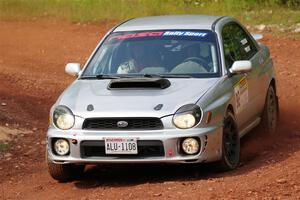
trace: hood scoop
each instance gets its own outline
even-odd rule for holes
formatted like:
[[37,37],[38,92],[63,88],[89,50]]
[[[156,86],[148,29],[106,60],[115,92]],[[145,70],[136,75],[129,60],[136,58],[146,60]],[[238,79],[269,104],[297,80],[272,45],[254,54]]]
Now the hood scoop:
[[163,89],[168,88],[171,84],[169,80],[164,78],[122,78],[118,79],[115,79],[111,80],[108,86],[108,89],[112,90],[119,89]]

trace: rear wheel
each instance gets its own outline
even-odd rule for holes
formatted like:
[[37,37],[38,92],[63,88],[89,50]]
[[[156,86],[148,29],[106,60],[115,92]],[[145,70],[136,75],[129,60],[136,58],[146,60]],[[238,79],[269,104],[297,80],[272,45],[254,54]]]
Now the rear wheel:
[[47,157],[48,171],[52,178],[60,182],[65,182],[73,180],[78,177],[79,177],[83,174],[85,166],[85,165],[66,164],[55,164],[48,160],[48,158]]
[[273,134],[276,132],[278,117],[278,104],[275,90],[273,86],[271,85],[268,90],[267,94],[264,108],[262,116],[262,127],[263,131],[269,134]]
[[222,144],[222,158],[220,162],[219,161],[219,166],[220,170],[225,171],[231,170],[236,168],[238,166],[240,159],[240,140],[234,116],[230,111],[228,111],[224,119],[223,133]]

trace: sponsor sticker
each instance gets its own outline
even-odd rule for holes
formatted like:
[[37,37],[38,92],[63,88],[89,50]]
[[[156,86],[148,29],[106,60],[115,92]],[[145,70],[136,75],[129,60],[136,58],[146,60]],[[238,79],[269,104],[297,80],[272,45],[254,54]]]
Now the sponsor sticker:
[[187,31],[167,31],[165,32],[164,32],[163,36],[183,36],[198,37],[204,37],[208,34],[203,32]]
[[239,113],[245,108],[248,102],[248,83],[246,77],[244,77],[234,86],[234,90],[236,105],[236,112]]
[[242,45],[248,44],[246,43],[248,42],[246,38],[245,38],[240,41]]
[[251,50],[250,46],[245,47],[244,49],[247,53]]
[[140,32],[138,33],[132,33],[123,35],[119,35],[111,36],[108,41],[111,41],[113,39],[120,39],[118,40],[132,38],[147,37],[159,36],[163,35],[164,32]]

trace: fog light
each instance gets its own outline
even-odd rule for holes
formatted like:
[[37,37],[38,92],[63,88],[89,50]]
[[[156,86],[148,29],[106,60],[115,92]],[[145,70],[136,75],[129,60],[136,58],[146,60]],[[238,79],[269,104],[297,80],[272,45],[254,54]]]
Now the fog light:
[[199,142],[194,138],[187,138],[183,140],[182,144],[182,148],[185,153],[190,155],[195,154],[199,152]]
[[59,139],[55,141],[54,146],[55,153],[56,153],[61,156],[68,154],[70,149],[68,141],[64,139]]

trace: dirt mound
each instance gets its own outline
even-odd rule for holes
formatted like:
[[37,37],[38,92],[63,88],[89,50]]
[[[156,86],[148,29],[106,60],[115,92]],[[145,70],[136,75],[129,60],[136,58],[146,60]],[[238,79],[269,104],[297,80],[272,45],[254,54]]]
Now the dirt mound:
[[13,139],[13,137],[16,137],[20,135],[31,134],[33,133],[33,131],[27,130],[12,129],[10,128],[0,126],[0,142],[5,141],[9,141]]

